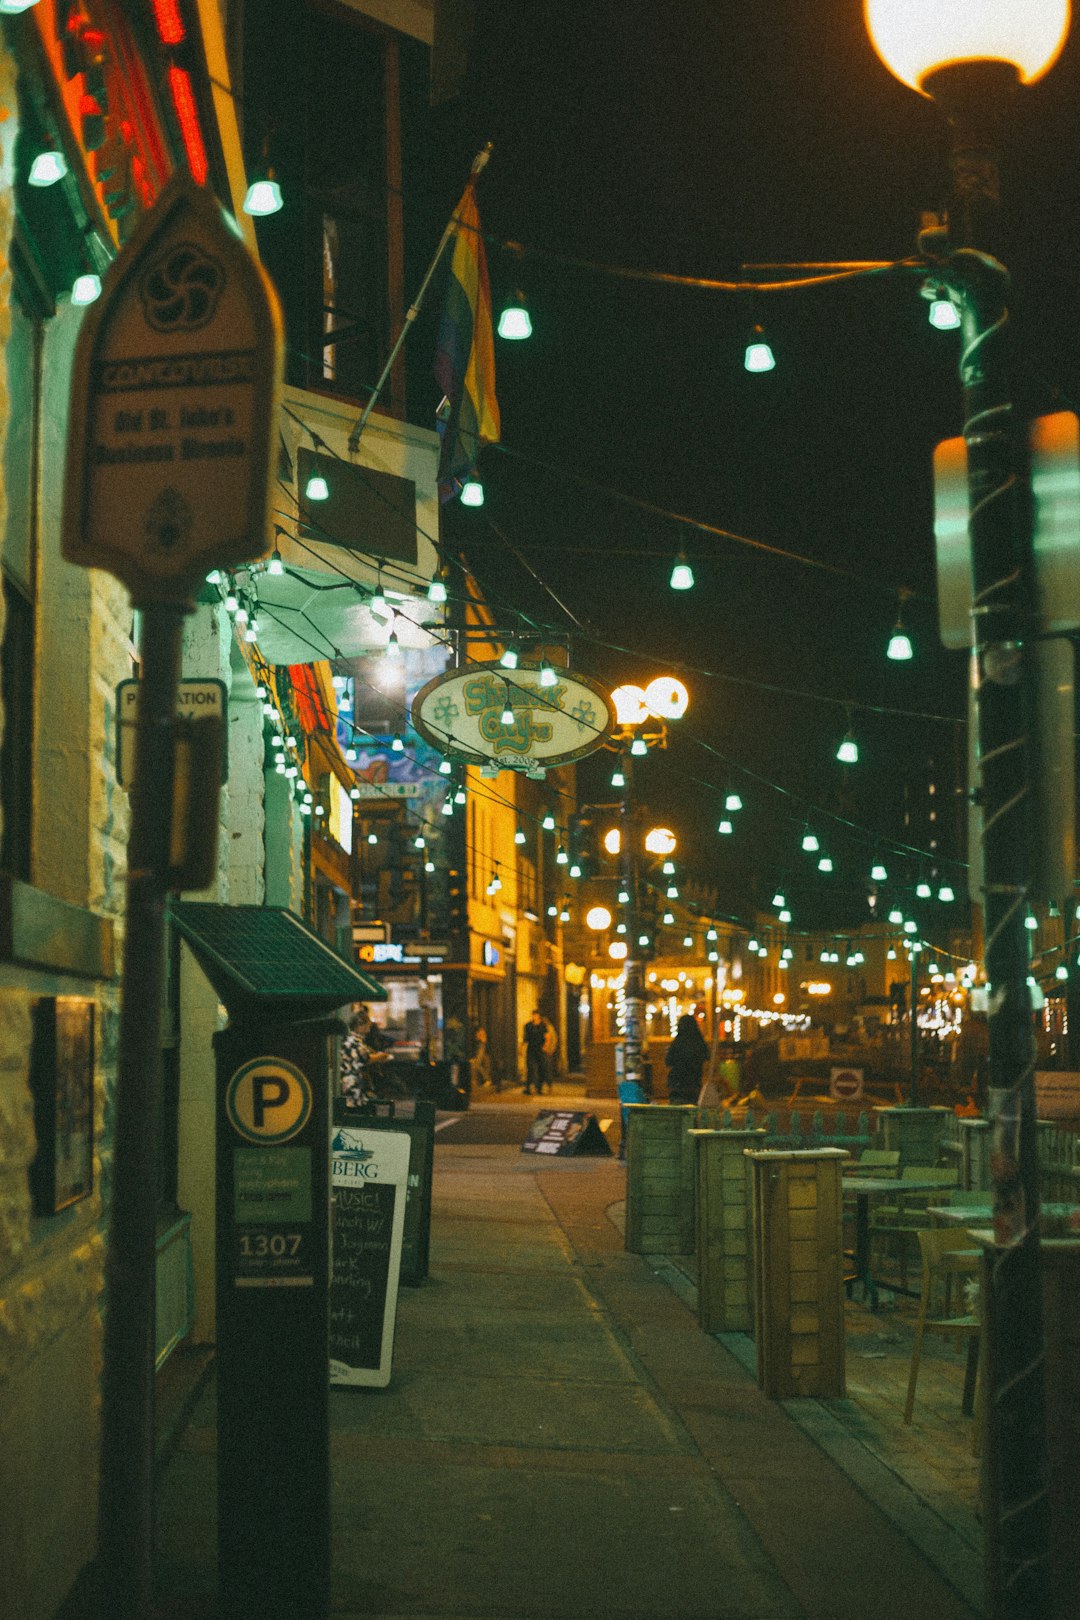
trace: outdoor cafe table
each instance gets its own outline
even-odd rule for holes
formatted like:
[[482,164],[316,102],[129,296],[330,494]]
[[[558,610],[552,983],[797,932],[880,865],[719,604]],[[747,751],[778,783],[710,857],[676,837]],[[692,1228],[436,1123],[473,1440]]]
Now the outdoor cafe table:
[[[851,1175],[842,1176],[841,1184],[843,1195],[855,1198],[855,1225],[852,1282],[859,1281],[863,1288],[863,1298],[869,1300],[871,1309],[876,1310],[878,1301],[877,1285],[870,1271],[870,1203],[875,1197],[904,1195],[923,1192],[942,1192],[942,1182],[936,1179],[904,1179]],[[914,1292],[889,1284],[893,1292]]]
[[[971,1204],[929,1205],[926,1212],[929,1217],[940,1222],[962,1225],[970,1229],[987,1227],[992,1220],[992,1207],[989,1198]],[[1040,1221],[1044,1237],[1056,1238],[1075,1237],[1080,1233],[1080,1205],[1061,1202],[1049,1202],[1040,1204]],[[992,1243],[992,1231],[986,1231],[985,1240]]]

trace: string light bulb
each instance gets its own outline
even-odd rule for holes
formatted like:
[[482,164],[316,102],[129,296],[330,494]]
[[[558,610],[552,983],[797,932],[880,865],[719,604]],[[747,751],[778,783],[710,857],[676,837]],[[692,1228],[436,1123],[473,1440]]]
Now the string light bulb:
[[521,341],[529,338],[532,334],[532,324],[524,296],[520,290],[515,290],[505,303],[500,314],[497,330],[499,337],[509,341]]
[[460,504],[466,507],[477,508],[484,505],[484,489],[482,483],[473,477],[463,483],[460,494]]
[[539,686],[549,689],[558,683],[557,670],[545,659],[541,661],[539,676]]
[[309,476],[305,488],[305,496],[307,500],[320,502],[329,499],[330,490],[326,479],[321,472],[316,471]]
[[744,355],[744,370],[753,374],[769,372],[775,368],[777,362],[761,325],[754,325],[751,341],[747,344]]
[[836,753],[837,760],[844,764],[857,764],[859,759],[859,750],[854,734],[850,730],[841,742]]
[[677,591],[684,591],[692,589],[695,582],[692,568],[684,552],[680,551],[673,565],[669,581],[670,589]]
[[71,303],[76,306],[84,306],[94,302],[101,296],[102,286],[100,277],[95,273],[84,273],[77,276],[73,284],[71,292]]
[[242,206],[243,211],[253,217],[265,217],[280,211],[284,205],[280,186],[271,170],[264,176],[253,179],[247,189]]
[[47,188],[62,180],[69,172],[66,160],[62,153],[54,150],[45,150],[35,155],[27,178],[30,185],[39,188]]

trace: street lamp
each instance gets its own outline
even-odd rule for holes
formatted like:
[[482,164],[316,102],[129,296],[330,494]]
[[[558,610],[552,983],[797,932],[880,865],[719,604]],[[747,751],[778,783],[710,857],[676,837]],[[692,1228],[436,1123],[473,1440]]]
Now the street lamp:
[[[680,719],[687,709],[689,696],[683,683],[670,675],[653,679],[644,690],[631,684],[619,687],[611,694],[618,722],[612,738],[622,747],[629,743],[624,760],[619,849],[622,863],[620,896],[627,895],[625,917],[629,946],[625,957],[624,1022],[624,1079],[641,1085],[644,1075],[643,1042],[645,1026],[645,991],[642,952],[650,938],[641,929],[641,851],[643,842],[634,792],[634,760],[648,752],[649,743],[666,747],[668,720]],[[654,840],[651,852],[667,854],[674,848],[675,838],[667,829],[655,828],[647,835]]]
[[874,47],[896,77],[939,104],[951,127],[952,198],[947,241],[924,237],[935,279],[944,285],[960,311],[973,587],[978,748],[981,765],[984,936],[989,1018],[989,1108],[994,1235],[994,1307],[988,1316],[990,1388],[987,1400],[987,1585],[993,1620],[1026,1620],[1049,1608],[1049,1537],[1034,1085],[1035,1050],[1024,917],[1034,867],[1031,816],[1030,738],[1033,720],[1030,476],[1025,459],[1030,423],[1014,404],[1006,357],[1009,339],[1008,274],[993,255],[999,224],[997,135],[1007,98],[1053,66],[1070,26],[1070,0],[865,0],[866,21]]

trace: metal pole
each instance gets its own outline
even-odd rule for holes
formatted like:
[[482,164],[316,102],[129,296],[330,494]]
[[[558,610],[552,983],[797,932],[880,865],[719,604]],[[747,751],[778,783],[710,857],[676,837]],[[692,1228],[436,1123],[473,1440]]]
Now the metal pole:
[[622,859],[623,882],[630,898],[625,911],[629,948],[625,966],[624,1012],[624,1079],[643,1086],[644,1074],[643,1048],[645,1023],[644,966],[638,953],[640,922],[639,889],[640,880],[637,818],[634,797],[633,760],[628,753],[622,765],[625,780],[621,808]]
[[945,106],[953,126],[954,233],[957,245],[946,261],[947,280],[960,305],[973,583],[974,646],[978,675],[976,703],[981,780],[986,980],[989,1016],[989,1106],[994,1242],[990,1266],[993,1306],[989,1313],[987,1423],[984,1474],[984,1518],[988,1611],[994,1620],[1043,1620],[1049,1605],[1049,1512],[1034,1085],[1035,1050],[1025,918],[1033,865],[1030,767],[1034,684],[1031,671],[1033,608],[1030,480],[1026,452],[1029,422],[1014,406],[1009,361],[1008,275],[991,253],[999,220],[995,117],[1017,80],[1013,70],[985,63],[941,70],[924,86]]
[[918,1090],[920,1043],[918,1020],[918,953],[913,940],[909,947],[910,969],[910,1031],[909,1106],[914,1107],[918,1106]]
[[155,1284],[161,1012],[164,980],[164,906],[168,882],[173,786],[175,710],[184,605],[156,604],[143,609],[135,778],[132,784],[118,1071],[113,1107],[114,1123],[106,1281],[98,1549],[98,1572],[107,1620],[147,1620],[152,1604],[155,1327]]
[[[361,414],[350,433],[347,447],[350,455],[357,454],[360,439],[370,416],[379,398],[409,331],[419,314],[430,282],[449,242],[456,234],[459,224],[457,212],[449,220],[411,306],[406,313],[402,327],[392,347],[381,374]],[[470,179],[476,179],[490,159],[492,145],[490,141],[475,157],[470,172]]]

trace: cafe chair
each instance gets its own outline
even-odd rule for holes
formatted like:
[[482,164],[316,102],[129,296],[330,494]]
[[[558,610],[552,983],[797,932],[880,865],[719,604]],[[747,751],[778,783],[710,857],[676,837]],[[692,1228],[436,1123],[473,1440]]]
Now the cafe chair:
[[[892,1251],[896,1263],[900,1289],[906,1293],[908,1284],[908,1261],[912,1246],[912,1239],[932,1224],[927,1211],[929,1205],[942,1202],[947,1190],[956,1186],[959,1172],[953,1167],[932,1167],[912,1165],[901,1169],[895,1204],[879,1202],[872,1213],[871,1226],[871,1241],[884,1238]],[[913,1192],[904,1192],[904,1183],[910,1180],[935,1184],[932,1189],[922,1188]]]
[[965,1302],[964,1285],[979,1281],[981,1256],[970,1233],[962,1228],[932,1228],[917,1231],[922,1271],[920,1295],[903,1421],[906,1426],[911,1424],[916,1391],[924,1332],[933,1331],[968,1343],[962,1409],[967,1416],[973,1413],[978,1359],[980,1324],[976,1308],[964,1309],[954,1315],[953,1286],[960,1283],[959,1303]]

